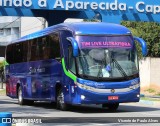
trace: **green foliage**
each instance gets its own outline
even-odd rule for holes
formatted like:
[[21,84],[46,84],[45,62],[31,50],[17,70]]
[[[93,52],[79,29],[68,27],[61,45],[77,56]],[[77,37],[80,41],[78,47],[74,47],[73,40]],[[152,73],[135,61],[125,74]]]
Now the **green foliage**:
[[153,89],[149,88],[150,89],[144,90],[150,93],[154,93],[157,92]]
[[[130,29],[133,35],[144,39],[146,41],[148,49],[148,56],[153,57],[160,57],[160,25],[159,23],[151,22],[135,22],[127,21],[123,21],[121,24],[125,26]],[[139,44],[137,48],[139,53],[137,54],[141,54],[140,50],[141,48]]]

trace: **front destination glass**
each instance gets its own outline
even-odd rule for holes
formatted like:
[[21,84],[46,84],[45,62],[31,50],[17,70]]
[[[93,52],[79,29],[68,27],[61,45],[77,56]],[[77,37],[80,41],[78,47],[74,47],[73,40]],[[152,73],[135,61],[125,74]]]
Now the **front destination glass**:
[[80,54],[79,55],[76,59],[77,60],[78,74],[82,76],[87,78],[92,77],[99,79],[103,79],[107,78],[108,79],[123,78],[127,79],[127,77],[133,76],[138,74],[138,66],[137,55],[133,39],[131,36],[81,36],[76,36],[76,39],[79,45],[80,50]]

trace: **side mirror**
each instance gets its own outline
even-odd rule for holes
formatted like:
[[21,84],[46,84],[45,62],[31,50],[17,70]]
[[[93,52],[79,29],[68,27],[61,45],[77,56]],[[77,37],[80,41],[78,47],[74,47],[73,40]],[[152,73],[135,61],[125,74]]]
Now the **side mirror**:
[[67,37],[67,40],[70,41],[73,48],[73,56],[76,57],[77,57],[79,53],[78,52],[78,44],[76,40],[72,37]]
[[147,56],[147,44],[146,43],[142,38],[134,37],[134,41],[135,40],[140,43],[140,44],[142,48],[142,54],[144,57]]

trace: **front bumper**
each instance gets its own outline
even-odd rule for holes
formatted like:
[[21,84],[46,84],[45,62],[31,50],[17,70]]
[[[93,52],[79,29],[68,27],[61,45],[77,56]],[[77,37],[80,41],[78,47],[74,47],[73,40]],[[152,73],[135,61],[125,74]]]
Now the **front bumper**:
[[[96,104],[113,103],[117,103],[134,102],[139,102],[140,88],[140,87],[137,88],[127,92],[115,93],[99,93],[86,90],[85,90],[81,88],[77,87],[75,94],[72,98],[72,104]],[[118,100],[108,100],[108,96],[118,96]]]

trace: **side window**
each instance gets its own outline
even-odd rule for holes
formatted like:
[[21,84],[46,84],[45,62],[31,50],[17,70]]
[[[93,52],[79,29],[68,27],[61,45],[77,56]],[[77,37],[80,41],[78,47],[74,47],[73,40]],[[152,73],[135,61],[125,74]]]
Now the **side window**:
[[29,41],[30,45],[30,49],[31,53],[30,56],[31,54],[30,58],[30,61],[36,61],[38,57],[37,56],[37,43],[38,39],[34,39]]
[[54,33],[54,34],[49,35],[49,41],[48,45],[50,46],[50,58],[60,58],[61,57],[60,50],[60,43],[59,34],[58,33]]
[[75,58],[73,56],[73,51],[72,46],[69,46],[68,51],[69,56],[68,57],[68,69],[75,74],[76,74],[75,60]]
[[53,34],[52,34],[38,38],[36,49],[35,48],[36,52],[35,53],[36,57],[39,57],[39,60],[44,60],[51,59],[60,58],[60,50],[59,37],[57,33]]
[[46,41],[47,41],[45,36],[43,37],[36,38],[34,39],[29,41],[29,45],[28,56],[28,60],[30,56],[31,57],[30,60],[31,61],[35,61],[48,59],[48,55],[46,51],[47,50],[46,47]]
[[27,57],[27,61],[31,61],[31,41],[29,39],[27,42],[28,47],[27,52],[28,52]]
[[11,45],[8,46],[6,52],[6,59],[9,64],[11,64],[23,62],[27,62],[27,50],[28,46],[27,48],[27,42],[21,42],[23,43],[18,43]]
[[50,54],[51,50],[50,47],[51,49],[49,42],[50,44],[49,37],[48,36],[44,36],[42,39],[42,44],[41,42],[40,50],[42,51],[41,55],[43,60],[50,59]]
[[68,49],[70,44],[71,46],[71,44],[67,39],[67,37],[72,37],[73,36],[71,32],[66,30],[64,30],[60,32],[61,37],[61,41],[62,49],[61,50],[62,58],[63,56],[66,63],[67,68],[69,65],[68,66],[69,61],[68,63],[69,50]]
[[27,57],[28,61],[44,60],[58,58],[60,58],[60,48],[59,37],[58,33],[53,33],[55,34],[51,34],[46,36],[41,37],[31,40],[29,40],[28,45],[28,55]]
[[6,53],[6,60],[9,64],[13,64],[14,62],[13,49],[13,45],[9,45],[7,48]]
[[16,45],[15,43],[14,52],[14,59],[15,57],[14,62],[17,63],[23,62],[23,43],[17,43]]
[[28,46],[28,42],[26,41],[24,42],[23,43],[23,57],[22,61],[25,62],[27,62],[27,54]]

